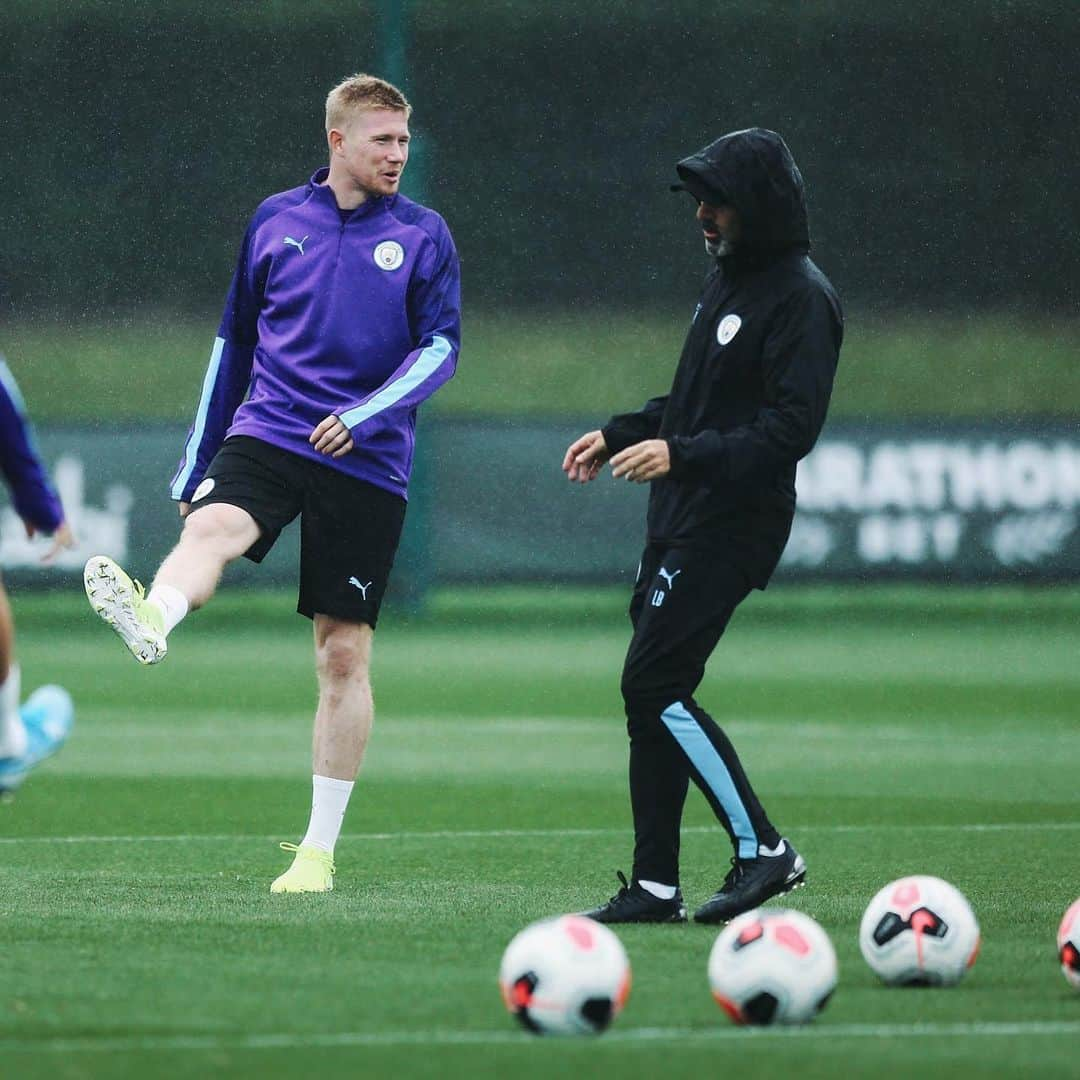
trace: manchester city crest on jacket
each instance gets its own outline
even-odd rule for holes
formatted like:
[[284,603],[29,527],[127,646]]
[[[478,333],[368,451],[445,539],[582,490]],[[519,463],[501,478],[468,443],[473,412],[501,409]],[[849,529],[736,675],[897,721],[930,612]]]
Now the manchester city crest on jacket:
[[375,248],[373,255],[375,263],[379,268],[385,271],[392,271],[398,269],[404,261],[404,250],[398,242],[391,240],[380,242]]
[[729,314],[720,321],[717,328],[717,340],[720,346],[726,346],[735,337],[742,325],[742,319],[736,314]]

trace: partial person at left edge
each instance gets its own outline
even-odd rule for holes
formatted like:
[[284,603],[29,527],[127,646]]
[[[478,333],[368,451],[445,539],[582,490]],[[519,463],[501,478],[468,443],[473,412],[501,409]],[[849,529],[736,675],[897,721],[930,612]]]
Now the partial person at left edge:
[[260,563],[287,524],[300,517],[299,613],[312,620],[319,695],[314,721],[311,818],[301,844],[282,843],[295,860],[271,885],[271,893],[328,892],[333,888],[334,850],[375,715],[369,676],[375,626],[402,529],[414,453],[416,409],[455,373],[460,338],[459,266],[450,231],[440,215],[398,193],[409,154],[411,106],[399,89],[376,77],[358,73],[331,89],[325,104],[328,163],[301,185],[262,201],[247,229],[190,435],[170,492],[185,522],[179,542],[158,569],[148,594],[106,555],[87,561],[83,580],[90,603],[141,664],[158,664],[167,654],[166,638],[186,615],[211,600],[225,565],[242,556]]
[[[52,684],[37,688],[22,705],[20,669],[15,656],[15,626],[5,586],[0,580],[0,795],[9,795],[21,785],[33,768],[58,750],[64,744],[73,724],[74,712],[71,697],[63,688]],[[75,535],[65,519],[63,507],[37,451],[23,399],[4,358],[0,354],[0,467],[10,491],[15,511],[22,521],[28,538],[39,534],[52,538],[40,561],[46,565],[54,561],[63,549],[75,546]]]

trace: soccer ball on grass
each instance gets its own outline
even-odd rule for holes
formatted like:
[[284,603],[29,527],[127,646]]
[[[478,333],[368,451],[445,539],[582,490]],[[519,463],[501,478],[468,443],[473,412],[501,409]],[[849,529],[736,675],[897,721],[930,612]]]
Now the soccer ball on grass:
[[948,882],[934,876],[910,876],[890,882],[876,894],[864,912],[860,927],[859,942],[863,957],[874,972],[889,986],[950,986],[958,983],[975,961],[980,943],[979,926],[971,907],[964,895]]
[[826,932],[811,918],[797,911],[767,908],[745,913],[731,922],[717,937],[708,960],[708,978],[714,998],[735,1023],[756,1025],[805,1023],[813,1019],[829,1000],[837,982],[837,963],[834,949]]
[[1067,909],[1058,930],[1057,937],[1058,955],[1064,977],[1074,987],[1080,990],[1080,898]]
[[506,1008],[533,1034],[572,1035],[597,1034],[605,1030],[624,1005],[630,992],[631,974],[628,958],[617,935],[605,926],[579,915],[565,915],[532,924],[516,934],[504,952],[498,980]]

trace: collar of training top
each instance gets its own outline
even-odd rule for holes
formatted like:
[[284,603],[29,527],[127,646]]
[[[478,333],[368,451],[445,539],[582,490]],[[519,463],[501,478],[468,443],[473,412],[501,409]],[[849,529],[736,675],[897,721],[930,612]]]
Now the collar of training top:
[[[316,171],[311,177],[308,184],[311,194],[311,198],[318,203],[334,210],[337,215],[341,213],[335,196],[332,190],[326,182],[329,175],[329,167],[323,166]],[[365,201],[355,208],[350,215],[361,216],[374,212],[375,210],[392,206],[397,197],[396,194],[387,196],[368,196]]]

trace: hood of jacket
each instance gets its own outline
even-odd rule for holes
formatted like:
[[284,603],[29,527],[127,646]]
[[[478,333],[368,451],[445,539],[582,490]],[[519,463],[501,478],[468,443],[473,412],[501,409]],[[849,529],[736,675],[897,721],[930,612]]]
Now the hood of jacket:
[[741,234],[734,253],[737,261],[761,262],[786,251],[809,251],[810,241],[803,179],[788,147],[778,133],[762,128],[754,127],[725,134],[675,166],[681,182],[672,186],[672,191],[685,190],[701,202],[732,204],[739,214]]

